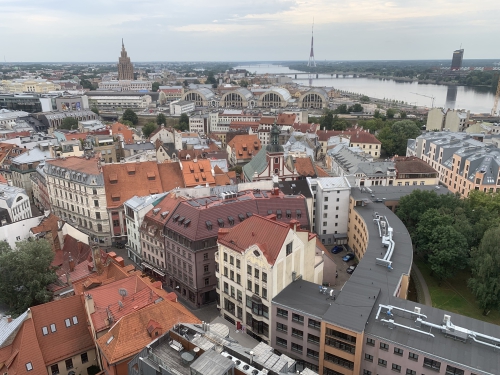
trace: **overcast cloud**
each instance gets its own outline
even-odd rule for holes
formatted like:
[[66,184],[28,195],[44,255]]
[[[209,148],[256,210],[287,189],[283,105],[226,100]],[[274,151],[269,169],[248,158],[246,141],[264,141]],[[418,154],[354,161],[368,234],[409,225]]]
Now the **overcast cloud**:
[[8,61],[115,61],[119,55],[122,36],[132,61],[200,61],[306,60],[309,53],[312,21],[314,16],[315,60],[417,59],[449,59],[453,50],[462,45],[465,50],[465,58],[500,58],[498,45],[500,4],[498,0],[455,1],[447,0],[253,0],[96,0],[70,1],[47,0],[0,0],[0,58]]

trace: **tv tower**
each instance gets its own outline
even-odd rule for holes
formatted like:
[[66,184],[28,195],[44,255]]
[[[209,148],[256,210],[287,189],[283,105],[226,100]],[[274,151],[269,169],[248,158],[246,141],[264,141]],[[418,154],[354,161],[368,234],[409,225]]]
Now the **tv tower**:
[[316,67],[316,65],[314,55],[314,51],[313,44],[314,38],[313,34],[314,30],[314,19],[313,17],[312,34],[311,43],[311,47],[310,54],[307,66],[310,67]]

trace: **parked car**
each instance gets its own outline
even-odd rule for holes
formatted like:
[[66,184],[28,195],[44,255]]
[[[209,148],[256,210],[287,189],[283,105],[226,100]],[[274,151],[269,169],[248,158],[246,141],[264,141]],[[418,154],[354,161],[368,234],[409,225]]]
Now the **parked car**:
[[358,266],[356,265],[352,265],[348,267],[346,271],[348,274],[352,274],[356,268]]
[[348,262],[356,257],[355,256],[353,253],[349,253],[342,258],[342,259],[344,262]]
[[337,246],[333,247],[331,251],[333,254],[337,254],[343,251],[343,247],[341,246]]

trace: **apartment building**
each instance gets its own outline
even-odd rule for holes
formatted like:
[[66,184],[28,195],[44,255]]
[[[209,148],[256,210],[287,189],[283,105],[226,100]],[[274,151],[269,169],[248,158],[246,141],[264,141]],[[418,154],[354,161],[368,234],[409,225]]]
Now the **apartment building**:
[[357,147],[373,158],[380,158],[381,152],[381,142],[372,134],[365,130],[354,128],[352,128],[345,131],[325,130],[317,130],[318,140],[320,144],[319,155],[325,155],[328,149],[328,142],[331,137],[340,136],[349,138],[349,147]]
[[349,202],[349,198],[351,186],[346,177],[324,177],[322,178],[307,178],[307,182],[313,194],[313,205],[312,226],[313,230],[318,236],[322,244],[329,245],[337,245],[346,243],[347,239],[347,229]]
[[421,159],[438,172],[439,182],[444,185],[452,192],[467,196],[472,189],[487,192],[500,191],[500,150],[492,144],[485,144],[464,133],[436,132],[425,133],[413,140],[408,140],[407,151],[407,156],[415,156]]
[[[348,245],[355,253],[360,262],[351,277],[339,291],[302,280],[294,281],[273,299],[271,313],[277,324],[271,328],[276,333],[272,346],[296,359],[304,361],[303,365],[324,374],[357,374],[370,375],[392,373],[413,374],[494,374],[500,366],[500,360],[495,349],[500,342],[500,330],[498,326],[407,300],[409,278],[413,257],[413,251],[409,234],[403,224],[392,211],[401,197],[416,189],[433,190],[439,194],[448,193],[446,189],[437,190],[431,186],[380,187],[373,187],[371,192],[353,189],[350,199]],[[380,252],[381,247],[387,246],[387,250]],[[372,195],[383,200],[378,202]]]
[[27,219],[32,217],[32,213],[31,209],[30,200],[24,189],[13,186],[4,183],[0,183],[0,211],[4,211],[8,216],[10,220],[9,222],[11,223]]
[[265,216],[273,214],[277,215],[277,221],[289,223],[293,218],[300,223],[301,228],[306,229],[310,228],[307,205],[305,197],[298,193],[292,196],[283,194],[279,189],[269,190],[244,190],[237,192],[237,187],[222,193],[216,187],[211,189],[211,193],[197,198],[190,198],[180,203],[173,211],[164,228],[166,261],[166,282],[173,290],[191,306],[198,306],[217,300],[216,290],[215,263],[215,253],[217,249],[218,228],[231,228],[254,214]]
[[47,188],[46,176],[44,171],[45,163],[40,163],[36,169],[36,173],[33,173],[30,177],[32,181],[33,196],[33,200],[34,204],[38,209],[42,211],[51,209],[50,200]]
[[145,196],[135,196],[124,202],[124,208],[127,232],[127,242],[126,246],[128,253],[128,258],[132,259],[137,264],[141,264],[142,260],[141,255],[141,237],[140,230],[144,217],[165,195],[165,193],[153,194]]
[[[165,281],[166,273],[166,269],[165,240],[163,232],[163,228],[177,206],[184,198],[174,193],[169,193],[160,200],[145,216],[140,229],[140,253],[137,255],[135,250],[132,255],[139,257],[136,263],[142,265],[144,272],[151,274]],[[138,263],[140,259],[142,263]]]
[[218,250],[215,255],[217,266],[217,289],[222,314],[225,319],[238,326],[243,326],[247,334],[266,343],[273,342],[270,328],[275,320],[269,314],[272,298],[290,283],[299,278],[317,283],[322,282],[323,264],[322,257],[315,258],[316,237],[307,231],[301,231],[299,222],[292,219],[289,224],[276,221],[277,214],[266,216],[253,215],[232,228],[224,229],[220,227],[218,235]]
[[106,246],[111,245],[110,228],[106,200],[105,186],[99,160],[92,158],[67,157],[69,158],[50,160],[46,162],[44,171],[46,176],[48,194],[54,214],[78,227],[83,232],[87,234],[95,241]]
[[38,148],[34,148],[12,159],[10,166],[10,172],[13,185],[21,188],[25,190],[31,201],[33,201],[33,190],[31,176],[32,174],[36,173],[36,169],[39,164],[42,163],[50,157],[50,151],[43,151]]

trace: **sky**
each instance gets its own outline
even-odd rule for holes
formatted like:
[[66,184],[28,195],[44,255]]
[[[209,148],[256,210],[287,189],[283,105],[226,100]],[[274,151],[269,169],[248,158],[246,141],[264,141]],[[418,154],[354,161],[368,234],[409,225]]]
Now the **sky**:
[[465,59],[500,58],[500,49],[498,45],[500,0],[396,0],[392,1],[370,0],[99,0],[68,1],[52,0],[0,0],[0,59],[9,62],[85,62],[116,61],[120,53],[122,37],[132,62],[149,61],[246,61],[307,60],[309,56],[312,24],[314,18],[314,48],[316,61],[327,60],[377,60],[450,59],[453,51],[463,45]]

